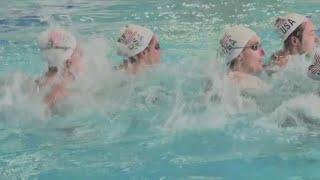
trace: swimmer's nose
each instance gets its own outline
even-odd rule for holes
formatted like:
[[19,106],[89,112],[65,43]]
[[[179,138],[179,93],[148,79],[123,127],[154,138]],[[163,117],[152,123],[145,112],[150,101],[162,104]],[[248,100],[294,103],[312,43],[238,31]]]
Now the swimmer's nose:
[[263,48],[260,49],[260,54],[261,56],[265,56],[265,52]]

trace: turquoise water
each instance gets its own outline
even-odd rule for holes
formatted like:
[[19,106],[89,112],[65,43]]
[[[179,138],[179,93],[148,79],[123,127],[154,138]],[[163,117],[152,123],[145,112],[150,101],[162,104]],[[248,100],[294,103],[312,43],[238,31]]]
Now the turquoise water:
[[[316,25],[320,27],[320,3],[315,0],[299,1],[275,1],[220,1],[190,0],[172,1],[112,0],[108,1],[96,0],[22,1],[0,1],[0,179],[273,179],[320,179],[320,174],[318,170],[320,166],[319,152],[320,99],[313,93],[317,91],[318,84],[306,77],[303,71],[305,64],[295,64],[286,71],[286,75],[266,80],[274,89],[264,97],[243,97],[222,80],[224,69],[219,66],[221,59],[215,54],[223,25],[232,23],[248,25],[260,35],[268,57],[274,51],[281,47],[281,42],[272,25],[275,17],[290,12],[296,12],[312,16]],[[88,75],[76,87],[73,94],[55,108],[50,117],[39,98],[30,96],[28,88],[32,80],[44,73],[45,64],[41,60],[36,42],[38,34],[49,27],[58,25],[65,27],[81,38],[87,54]],[[121,63],[121,58],[116,55],[115,44],[119,29],[130,22],[148,26],[159,35],[164,53],[162,64],[135,77],[127,77],[111,70],[113,66]],[[208,78],[214,82],[213,94],[218,94],[222,99],[210,103],[202,94]],[[281,127],[288,118],[296,123],[289,127]],[[128,83],[118,86],[124,79]]]

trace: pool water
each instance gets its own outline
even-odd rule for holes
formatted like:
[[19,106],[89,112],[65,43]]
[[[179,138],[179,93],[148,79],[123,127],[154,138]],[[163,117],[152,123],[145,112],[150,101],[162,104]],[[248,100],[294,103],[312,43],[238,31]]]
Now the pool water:
[[[241,96],[237,90],[223,81],[224,70],[223,61],[217,53],[219,38],[224,25],[229,24],[244,24],[256,31],[261,38],[266,52],[266,63],[271,53],[281,48],[281,40],[273,26],[275,17],[291,12],[311,15],[315,25],[320,26],[320,2],[316,0],[263,0],[259,1],[247,0],[240,1],[178,0],[149,1],[139,0],[78,0],[8,1],[0,1],[0,179],[200,179],[319,179],[320,155],[319,129],[320,125],[320,98],[315,94],[318,90],[318,83],[308,78],[304,71],[310,61],[295,61],[284,73],[273,79],[264,77],[267,83],[274,88],[264,97]],[[70,30],[80,38],[85,49],[88,73],[81,82],[75,85],[71,95],[55,107],[50,114],[41,99],[30,94],[30,84],[45,71],[45,64],[41,59],[37,45],[37,38],[40,32],[54,26],[61,26]],[[129,77],[119,72],[113,72],[112,67],[120,64],[122,60],[116,53],[115,43],[121,27],[130,23],[144,25],[151,28],[160,38],[163,57],[161,64],[134,77]],[[212,94],[223,97],[210,102],[203,94],[208,78],[212,80],[213,84]]]

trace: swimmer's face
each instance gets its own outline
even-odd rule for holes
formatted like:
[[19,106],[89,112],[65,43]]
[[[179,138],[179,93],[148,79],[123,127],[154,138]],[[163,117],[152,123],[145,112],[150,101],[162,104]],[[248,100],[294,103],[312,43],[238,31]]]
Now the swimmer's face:
[[149,47],[149,51],[147,51],[147,56],[149,57],[147,57],[149,61],[147,62],[150,64],[156,64],[160,63],[161,58],[162,54],[162,51],[160,47],[160,43],[158,38],[154,36],[151,41]]
[[315,32],[315,28],[314,24],[310,21],[307,21],[305,24],[302,36],[302,39],[300,49],[300,53],[308,53],[312,52],[312,50],[316,47],[316,43],[319,41],[318,37]]
[[255,36],[251,38],[251,39],[246,45],[243,51],[242,52],[242,57],[240,63],[243,69],[245,69],[247,73],[257,73],[262,71],[263,69],[263,61],[265,53],[264,50],[261,45],[261,41],[259,37],[257,36]]

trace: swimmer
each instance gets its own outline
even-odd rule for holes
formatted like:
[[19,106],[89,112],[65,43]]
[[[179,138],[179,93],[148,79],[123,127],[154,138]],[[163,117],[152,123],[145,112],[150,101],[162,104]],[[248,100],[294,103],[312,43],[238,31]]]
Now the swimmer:
[[72,82],[76,80],[79,75],[83,72],[84,68],[84,63],[82,59],[82,51],[80,45],[72,34],[66,31],[59,29],[56,29],[44,32],[40,36],[38,40],[38,44],[43,60],[47,63],[48,69],[43,77],[40,78],[35,81],[36,82],[37,90],[44,93],[44,101],[50,108],[56,104],[59,101],[68,95],[68,85]]
[[273,54],[272,55],[269,63],[266,69],[267,73],[270,75],[282,68],[287,66],[287,65],[290,60],[290,56],[297,55],[310,55],[313,51],[316,46],[317,42],[319,41],[318,37],[315,32],[315,27],[313,23],[310,19],[305,16],[298,14],[294,13],[290,13],[283,17],[278,17],[276,20],[275,25],[279,32],[281,33],[283,41],[283,49]]
[[314,80],[320,81],[320,50],[318,49],[317,49],[314,54],[313,57],[314,61],[308,68],[308,77],[309,77]]
[[259,37],[255,32],[250,29],[239,25],[234,26],[229,26],[225,28],[224,33],[220,41],[220,43],[223,54],[225,54],[228,68],[228,77],[234,82],[242,89],[252,90],[263,89],[267,86],[259,77],[255,76],[263,71],[263,61],[265,54],[264,50],[262,46],[261,41]]
[[123,69],[130,74],[136,74],[141,71],[147,67],[160,63],[162,52],[160,48],[159,38],[150,30],[144,27],[136,25],[129,25],[124,28],[118,41],[118,54],[124,57],[124,61],[122,65],[119,66],[119,69]]

